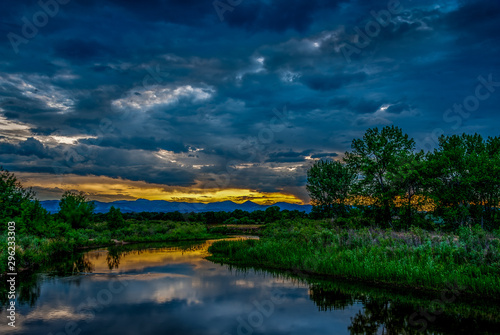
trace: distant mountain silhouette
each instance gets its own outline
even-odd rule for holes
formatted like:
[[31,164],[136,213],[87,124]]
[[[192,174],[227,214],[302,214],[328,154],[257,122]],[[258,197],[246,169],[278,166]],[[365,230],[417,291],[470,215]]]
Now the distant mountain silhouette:
[[[94,201],[96,206],[95,213],[104,213],[108,212],[111,206],[118,208],[124,213],[137,212],[171,212],[178,211],[182,213],[217,211],[223,211],[230,212],[238,209],[250,212],[257,210],[263,210],[273,206],[277,206],[282,210],[299,210],[308,213],[312,210],[312,205],[299,205],[281,202],[271,205],[260,205],[250,201],[239,204],[229,201],[217,202],[205,204],[199,203],[176,202],[172,202],[161,200],[156,200],[138,199],[134,201],[123,200],[111,202],[104,202]],[[46,201],[41,201],[42,206],[50,212],[56,214],[59,210],[59,200],[48,200]]]

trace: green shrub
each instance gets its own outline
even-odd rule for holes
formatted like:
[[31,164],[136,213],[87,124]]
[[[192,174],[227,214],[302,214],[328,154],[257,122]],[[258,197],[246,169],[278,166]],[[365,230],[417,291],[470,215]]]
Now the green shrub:
[[95,206],[93,202],[88,201],[84,193],[82,192],[78,193],[74,193],[70,191],[66,191],[63,195],[60,201],[59,205],[60,209],[59,211],[59,215],[63,220],[71,225],[71,227],[75,229],[84,228],[90,223],[93,213]]
[[125,223],[125,221],[123,217],[119,208],[116,208],[112,205],[109,211],[106,216],[108,227],[113,230],[121,228]]

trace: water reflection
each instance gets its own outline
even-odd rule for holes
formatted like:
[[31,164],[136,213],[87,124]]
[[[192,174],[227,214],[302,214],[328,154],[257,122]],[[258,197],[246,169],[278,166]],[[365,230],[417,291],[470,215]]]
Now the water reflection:
[[[496,333],[500,322],[498,304],[470,302],[460,299],[446,306],[444,313],[435,316],[432,322],[421,316],[415,319],[427,321],[426,328],[419,332],[423,324],[412,324],[411,315],[422,310],[429,311],[432,296],[415,296],[343,281],[317,278],[300,278],[288,273],[215,264],[204,259],[208,254],[207,249],[211,241],[200,243],[170,243],[115,246],[69,256],[45,269],[43,274],[23,274],[18,285],[18,304],[20,308],[16,330],[6,327],[5,323],[0,324],[0,332],[9,331],[18,334],[57,334],[72,329],[80,330],[80,334],[349,334],[457,334]],[[5,306],[6,294],[2,291],[0,301]],[[2,320],[6,313],[2,310]]]
[[[30,274],[22,273],[17,276],[17,281],[16,285],[17,291],[17,298],[19,303],[30,306],[31,307],[35,306],[37,300],[40,295],[40,283],[37,274]],[[3,276],[0,285],[0,311],[2,311],[8,302],[8,290],[6,281]]]
[[[44,273],[48,273],[52,276],[65,276],[79,274],[83,272],[94,272],[93,264],[84,252],[73,255],[67,255],[62,258],[56,259],[48,265],[42,269]],[[40,271],[38,272],[20,272],[17,277],[16,286],[16,290],[17,304],[26,305],[30,307],[34,307],[40,295],[42,279],[41,280],[42,275]],[[0,283],[0,311],[3,311],[8,302],[7,295],[8,290],[6,281],[2,280]]]

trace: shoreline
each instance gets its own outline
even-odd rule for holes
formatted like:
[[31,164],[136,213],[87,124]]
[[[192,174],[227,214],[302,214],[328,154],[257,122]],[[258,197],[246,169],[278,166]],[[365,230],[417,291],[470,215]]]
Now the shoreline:
[[270,226],[259,241],[216,242],[208,249],[211,254],[207,259],[216,263],[270,270],[280,270],[303,277],[315,276],[330,280],[340,279],[366,283],[377,286],[435,294],[447,289],[451,284],[460,287],[462,295],[477,298],[486,298],[500,301],[500,245],[499,240],[472,232],[461,235],[458,239],[450,234],[437,234],[424,231],[400,233],[388,230],[352,229],[348,228],[332,227],[324,223],[306,221]]
[[[435,295],[451,288],[456,289],[458,287],[453,287],[451,282],[449,288],[432,288],[424,286],[415,286],[399,282],[387,282],[368,278],[350,277],[339,274],[329,274],[283,267],[278,265],[270,264],[263,264],[239,261],[233,261],[228,258],[222,258],[212,255],[204,258],[217,264],[234,266],[249,269],[260,270],[270,272],[277,271],[285,275],[288,275],[299,280],[317,279],[332,282],[336,280],[348,281],[352,284],[363,284],[375,289],[384,289],[399,293],[402,293],[404,290],[411,289],[410,294],[415,294],[422,293],[428,295]],[[500,296],[490,296],[478,295],[463,290],[459,295],[464,296],[468,299],[475,299],[473,300],[488,298],[500,303]]]

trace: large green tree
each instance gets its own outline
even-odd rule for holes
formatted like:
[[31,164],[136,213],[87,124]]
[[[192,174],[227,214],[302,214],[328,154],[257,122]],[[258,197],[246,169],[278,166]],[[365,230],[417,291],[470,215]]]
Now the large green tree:
[[119,208],[115,208],[114,206],[111,206],[109,211],[106,216],[107,223],[109,228],[114,230],[123,227],[125,221]]
[[23,203],[30,201],[34,198],[34,193],[29,189],[24,189],[14,174],[0,167],[0,216],[2,220],[9,219],[13,219],[21,215]]
[[485,140],[478,134],[471,135],[463,134],[462,135],[440,136],[439,145],[433,152],[428,154],[428,162],[431,173],[428,179],[432,185],[430,195],[435,199],[438,206],[436,212],[445,218],[452,228],[469,223],[487,225],[491,228],[495,225],[497,208],[499,202],[500,170],[500,139],[496,137]]
[[348,212],[348,206],[347,201],[350,197],[353,185],[356,178],[356,173],[350,167],[343,163],[338,161],[330,161],[320,160],[313,165],[307,172],[307,189],[312,200],[313,206],[318,210],[329,216],[345,216]]
[[37,234],[41,234],[45,231],[51,219],[48,212],[40,205],[39,201],[34,198],[35,194],[31,189],[25,189],[14,174],[0,167],[0,232],[6,229],[7,222],[12,220],[16,222],[17,231],[21,233]]
[[482,167],[484,172],[480,174],[485,177],[481,184],[484,188],[485,192],[484,191],[485,211],[484,215],[488,222],[488,228],[493,229],[493,228],[500,229],[500,224],[498,214],[500,206],[500,137],[489,137],[486,142],[486,147],[487,165]]
[[87,226],[91,219],[95,208],[95,204],[87,199],[83,192],[75,193],[70,191],[66,191],[63,195],[60,201],[59,205],[60,209],[59,212],[59,216],[66,222],[71,225],[71,227],[75,229],[84,228]]
[[393,126],[387,126],[380,130],[377,128],[368,129],[362,139],[354,139],[352,142],[352,152],[347,152],[345,156],[345,160],[351,168],[358,172],[360,176],[356,191],[361,195],[368,197],[374,200],[374,208],[376,215],[376,219],[380,224],[392,226],[392,217],[395,208],[394,199],[402,193],[401,184],[398,177],[396,182],[393,177],[397,175],[401,167],[401,162],[411,162],[415,147],[415,141],[403,132],[401,128]]
[[398,203],[400,215],[402,219],[402,227],[409,227],[413,225],[416,212],[420,209],[429,204],[426,195],[427,185],[426,181],[427,165],[425,160],[425,156],[423,151],[416,153],[410,152],[405,155],[401,155],[399,168],[387,171],[387,179],[390,183],[396,195],[399,199]]

